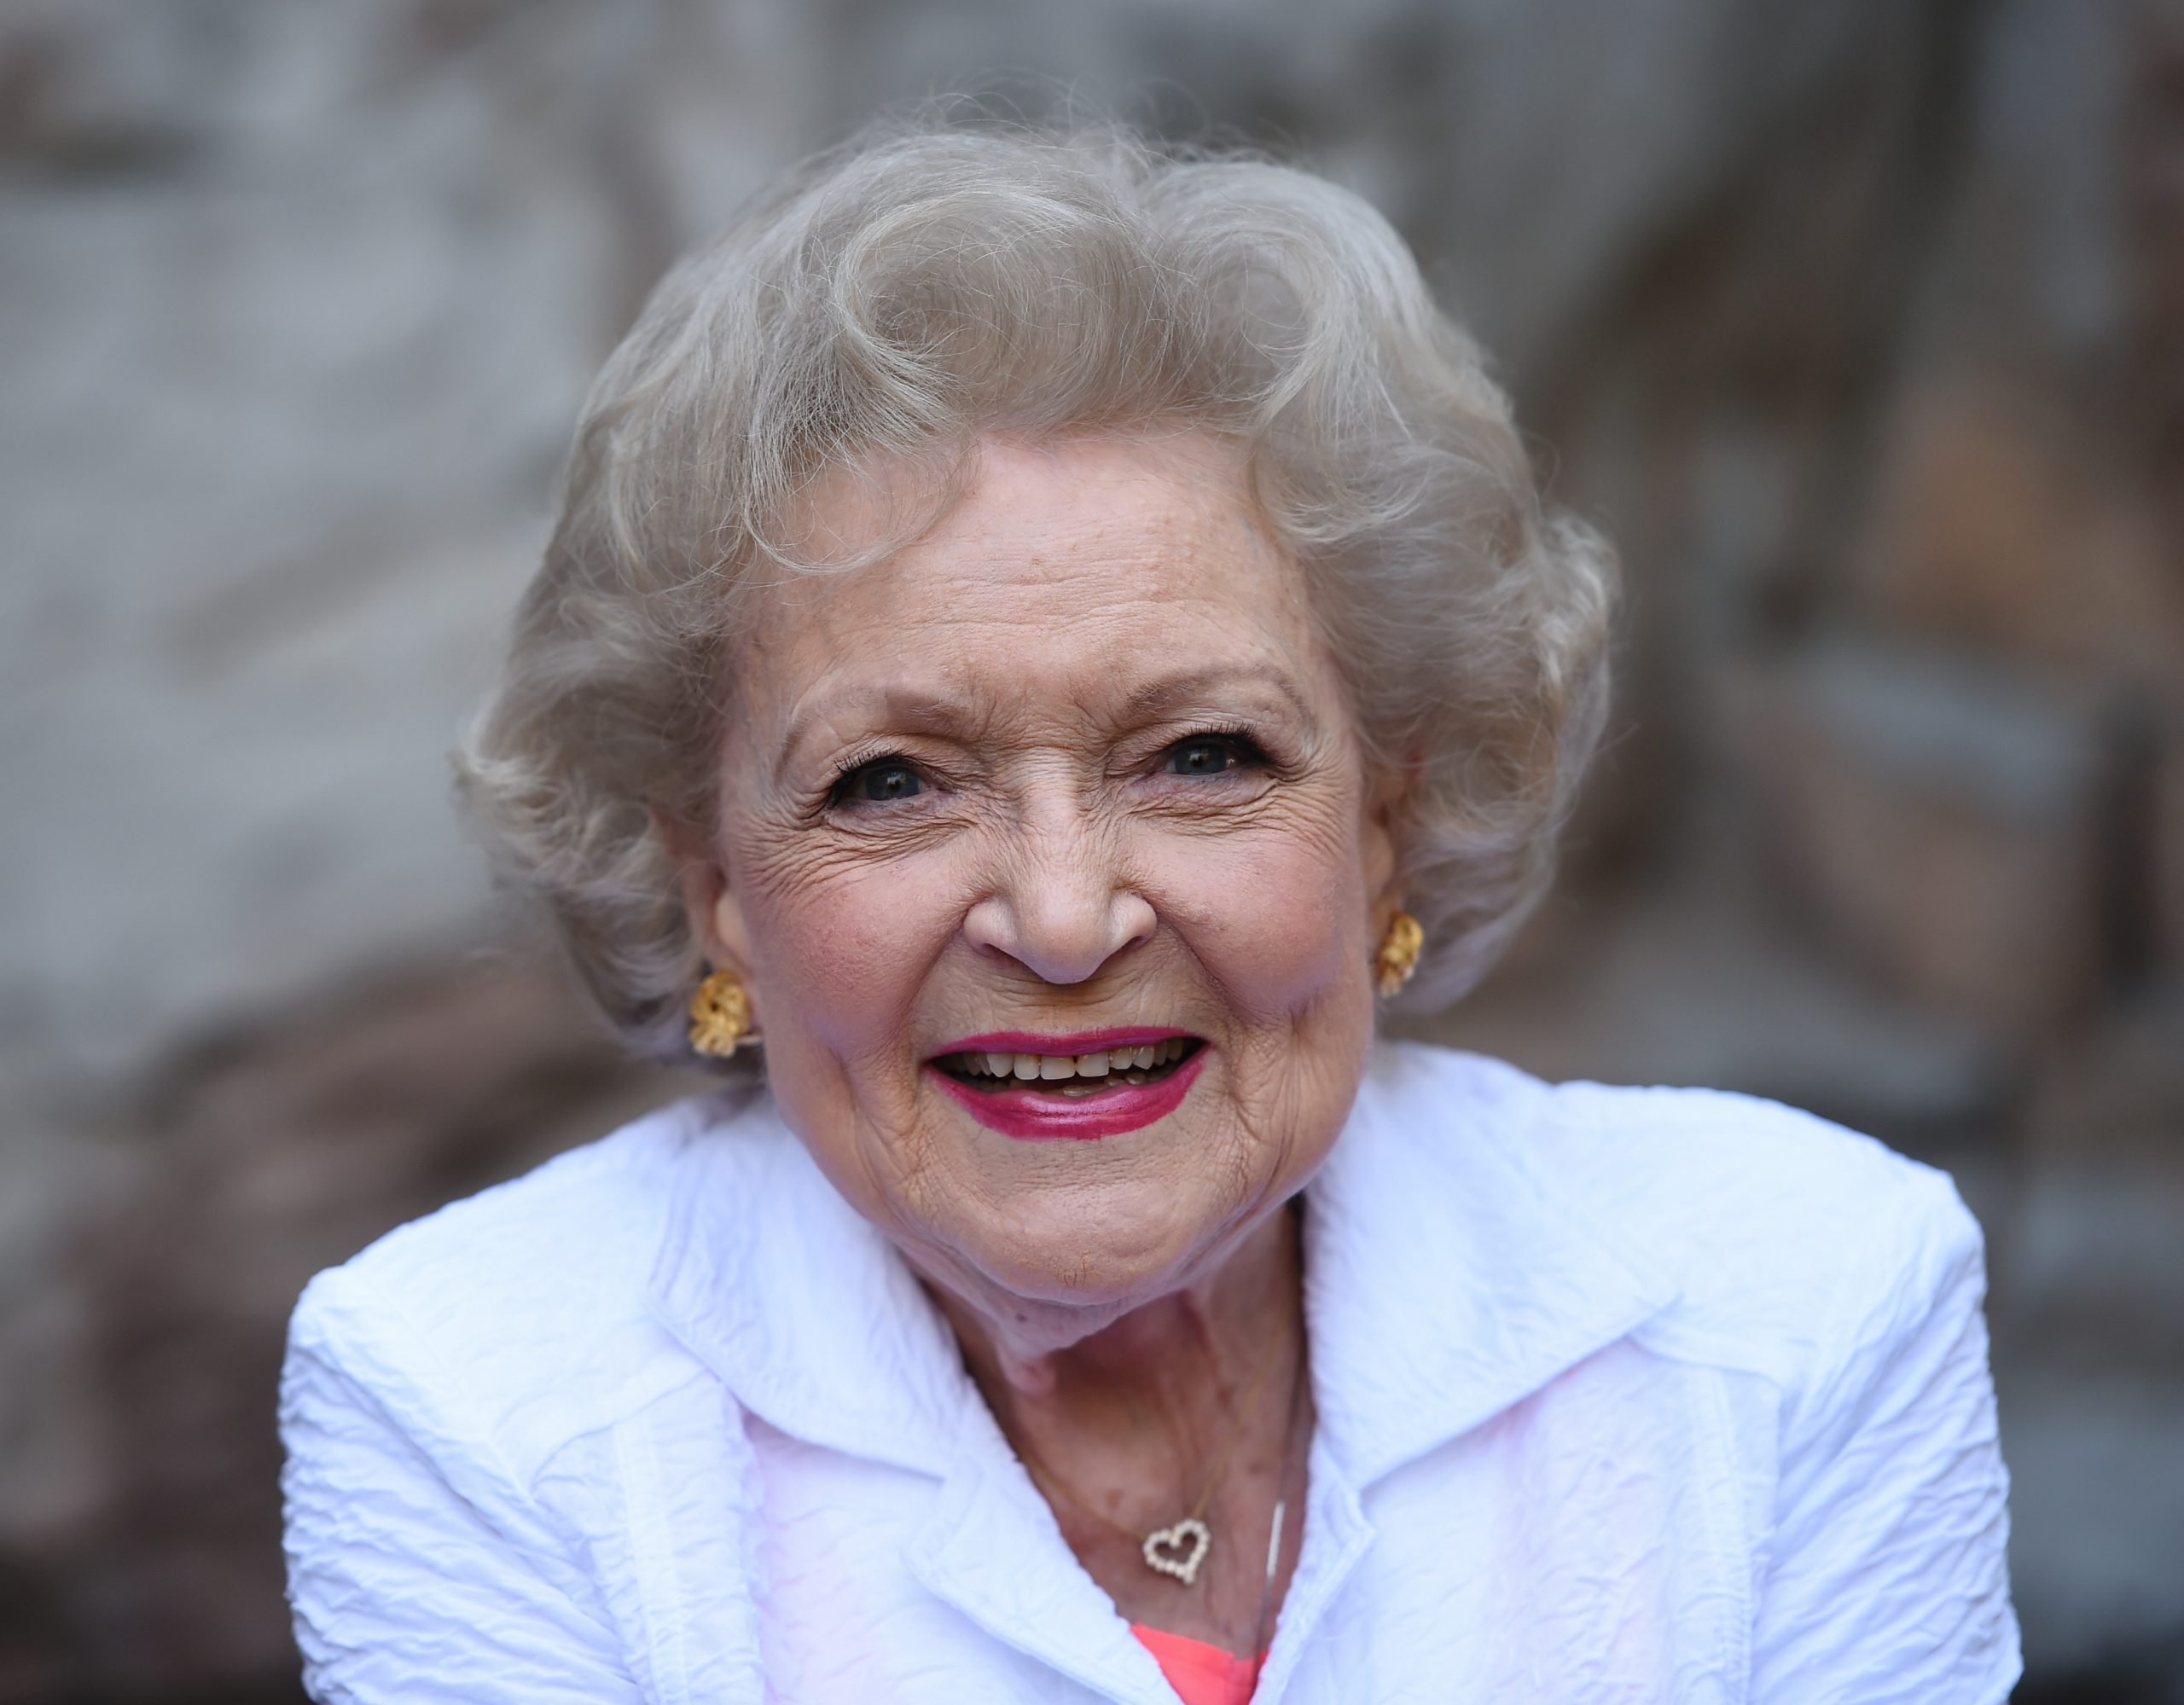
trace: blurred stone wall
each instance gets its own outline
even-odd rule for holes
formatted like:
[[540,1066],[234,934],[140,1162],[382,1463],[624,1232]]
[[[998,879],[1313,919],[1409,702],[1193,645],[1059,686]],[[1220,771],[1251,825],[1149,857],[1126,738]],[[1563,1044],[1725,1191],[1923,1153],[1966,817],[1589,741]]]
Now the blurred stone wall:
[[618,1063],[543,966],[508,954],[446,806],[444,757],[544,533],[549,484],[584,382],[661,267],[779,166],[891,100],[976,83],[1042,105],[1058,80],[1174,131],[1216,128],[1289,146],[1385,208],[1500,361],[1559,490],[1622,542],[1630,584],[1620,726],[1554,898],[1496,980],[1438,1029],[1552,1074],[1715,1083],[1790,1098],[1952,1168],[1985,1225],[2031,1699],[2184,1699],[2184,9],[2157,0],[10,0],[0,21],[0,1701],[295,1701],[280,1586],[272,1391],[285,1312],[305,1278],[403,1219],[596,1134],[679,1086]]

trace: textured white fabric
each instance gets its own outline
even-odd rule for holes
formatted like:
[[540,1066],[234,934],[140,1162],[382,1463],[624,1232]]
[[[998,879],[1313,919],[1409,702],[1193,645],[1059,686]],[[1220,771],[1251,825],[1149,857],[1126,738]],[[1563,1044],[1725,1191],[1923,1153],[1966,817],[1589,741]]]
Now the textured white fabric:
[[[1420,1047],[1381,1047],[1343,1138],[1305,1198],[1306,1303],[1317,1412],[1302,1557],[1259,1687],[1262,1702],[2001,1702],[2019,1669],[2004,1567],[2006,1490],[1986,1362],[1980,1238],[1946,1178],[1867,1140],[1767,1103],[1702,1092],[1547,1087],[1496,1063]],[[1120,1701],[1173,1705],[1157,1665],[1074,1558],[968,1379],[944,1323],[891,1249],[834,1193],[764,1102],[688,1102],[407,1227],[313,1282],[296,1311],[282,1393],[291,1595],[313,1698],[382,1705]]]

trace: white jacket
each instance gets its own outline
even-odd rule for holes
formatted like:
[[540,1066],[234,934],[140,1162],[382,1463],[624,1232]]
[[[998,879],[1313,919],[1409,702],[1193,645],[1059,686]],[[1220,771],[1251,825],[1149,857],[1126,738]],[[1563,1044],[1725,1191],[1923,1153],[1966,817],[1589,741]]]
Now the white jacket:
[[[1382,1046],[1345,1134],[1305,1196],[1305,1298],[1316,1413],[1302,1555],[1258,1688],[1260,1702],[2002,1702],[2019,1669],[2005,1573],[2006,1489],[1986,1361],[1980,1237],[1945,1177],[1797,1112],[1724,1093],[1543,1086],[1502,1064],[1426,1047]],[[578,1705],[1118,1701],[1174,1705],[1156,1662],[1072,1556],[968,1378],[946,1325],[892,1250],[828,1186],[765,1100],[687,1102],[397,1232],[310,1285],[296,1311],[282,1398],[291,1595],[313,1698],[382,1705]]]

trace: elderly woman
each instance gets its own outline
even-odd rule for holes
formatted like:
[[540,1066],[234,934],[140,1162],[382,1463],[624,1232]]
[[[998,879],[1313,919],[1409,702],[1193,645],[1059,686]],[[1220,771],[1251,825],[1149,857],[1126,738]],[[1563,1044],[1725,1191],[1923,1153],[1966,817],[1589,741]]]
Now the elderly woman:
[[397,1232],[312,1285],[296,1313],[283,1395],[292,1598],[314,1698],[386,1705],[647,1702],[2002,1701],[2018,1670],[1976,1229],[1943,1177],[1792,1111],[1724,1094],[1546,1086],[1490,1060],[1374,1040],[1381,1007],[1439,1008],[1476,980],[1534,895],[1601,716],[1612,565],[1594,536],[1543,507],[1504,402],[1385,222],[1327,183],[1250,158],[1174,156],[1118,135],[978,129],[935,119],[886,128],[802,168],[664,282],[589,399],[558,527],[461,774],[507,879],[542,902],[598,1006],[640,1053],[713,1064],[723,1086]]

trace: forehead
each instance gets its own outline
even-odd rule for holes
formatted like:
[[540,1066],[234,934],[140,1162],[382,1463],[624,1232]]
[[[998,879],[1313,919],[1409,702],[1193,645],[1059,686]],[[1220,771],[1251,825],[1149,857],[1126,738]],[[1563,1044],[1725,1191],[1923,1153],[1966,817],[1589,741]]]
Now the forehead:
[[[737,698],[754,734],[876,696],[920,695],[1090,709],[1129,699],[1178,672],[1269,676],[1288,696],[1321,697],[1333,683],[1309,613],[1302,572],[1255,514],[1234,455],[1204,437],[1180,435],[1149,440],[1094,440],[1037,446],[985,443],[963,496],[929,532],[892,555],[860,567],[792,574],[752,594],[735,661]],[[798,520],[822,548],[850,555],[879,536],[891,493],[841,478],[820,488]]]

